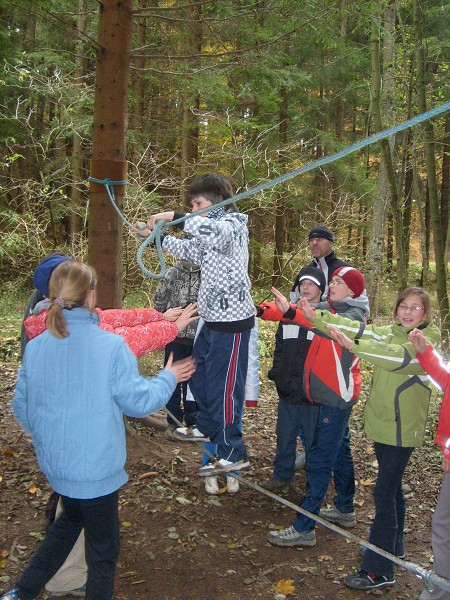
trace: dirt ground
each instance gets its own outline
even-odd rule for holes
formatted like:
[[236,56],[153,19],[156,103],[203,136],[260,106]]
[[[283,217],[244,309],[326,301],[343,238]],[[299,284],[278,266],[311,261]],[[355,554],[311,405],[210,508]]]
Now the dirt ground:
[[[195,444],[170,442],[165,439],[163,430],[153,430],[134,424],[128,442],[128,469],[130,480],[120,493],[121,550],[116,579],[116,600],[176,600],[184,598],[199,600],[226,600],[283,599],[281,580],[291,580],[291,589],[284,589],[285,594],[291,599],[341,599],[364,598],[368,593],[350,590],[342,584],[343,576],[359,567],[360,558],[357,544],[318,524],[316,547],[305,549],[272,547],[265,539],[270,528],[291,525],[294,515],[291,509],[241,483],[241,491],[233,496],[225,492],[217,496],[206,496],[202,479],[196,475],[202,449]],[[30,441],[12,418],[9,407],[12,396],[17,369],[16,365],[2,364],[0,379],[0,593],[11,586],[42,538],[44,509],[51,490],[37,466]],[[405,535],[407,559],[431,570],[431,518],[441,478],[438,455],[428,434],[428,442],[415,452],[404,479],[408,490],[408,510]],[[260,408],[246,411],[243,426],[252,466],[242,476],[255,483],[270,477],[275,441],[276,400],[270,383],[262,388]],[[372,492],[376,471],[375,455],[361,430],[361,409],[355,409],[352,418],[353,442],[357,481],[356,507],[358,522],[352,533],[367,539],[373,511]],[[423,585],[414,575],[399,567],[396,571],[397,582],[394,588],[371,593],[398,599],[418,598]],[[284,498],[299,504],[305,485],[305,472],[296,473],[295,486]],[[327,500],[331,502],[334,491],[330,488]]]

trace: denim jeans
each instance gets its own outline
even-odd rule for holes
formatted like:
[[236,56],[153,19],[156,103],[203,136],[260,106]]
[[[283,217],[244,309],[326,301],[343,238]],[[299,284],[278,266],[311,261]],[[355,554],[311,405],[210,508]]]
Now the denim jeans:
[[[192,426],[196,424],[197,409],[197,405],[195,401],[186,401],[187,389],[187,382],[179,382],[174,391],[166,406],[168,410],[180,423],[184,423],[188,426]],[[171,342],[165,346],[164,363],[165,366],[171,353],[173,353],[173,360],[176,361],[191,356],[193,346],[189,344],[183,344],[176,342]],[[167,421],[169,425],[178,426],[174,419],[169,415],[167,415]]]
[[295,471],[295,462],[297,442],[297,437],[299,433],[301,417],[301,404],[291,404],[280,398],[278,405],[278,413],[276,427],[277,442],[276,449],[276,455],[274,461],[274,467],[273,478],[278,481],[289,482],[293,479]]
[[[378,464],[378,475],[373,494],[376,510],[370,533],[369,542],[392,554],[396,551],[397,538],[403,538],[404,524],[406,509],[402,488],[402,478],[410,457],[413,451],[412,447],[398,447],[375,442],[375,451]],[[370,573],[374,573],[379,576],[393,577],[395,564],[391,561],[368,549],[360,568]]]
[[52,524],[48,530],[45,538],[18,582],[20,600],[32,600],[38,596],[39,592],[63,564],[84,526],[85,532],[85,551],[88,574],[86,589],[86,600],[111,600],[114,593],[114,579],[120,544],[119,535],[118,502],[118,491],[111,494],[97,498],[81,500],[61,496],[64,511]]
[[[336,494],[335,505],[342,513],[348,513],[354,510],[353,502],[355,490],[354,467],[350,446],[350,435],[348,427],[348,420],[351,413],[352,407],[343,410],[333,407],[322,405],[300,405],[301,422],[305,438],[307,486],[301,508],[318,515],[326,494],[330,482],[333,476]],[[309,531],[315,527],[316,521],[302,514],[298,513],[293,525],[298,532]],[[296,433],[299,431],[296,424]]]

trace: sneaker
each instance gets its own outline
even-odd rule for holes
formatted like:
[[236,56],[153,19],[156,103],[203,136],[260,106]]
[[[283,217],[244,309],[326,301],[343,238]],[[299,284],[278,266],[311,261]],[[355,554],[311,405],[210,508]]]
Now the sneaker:
[[237,479],[233,477],[228,476],[226,477],[227,487],[227,492],[230,494],[235,494],[239,492],[240,486],[239,482]]
[[217,495],[221,492],[219,492],[219,487],[218,483],[217,476],[208,476],[210,477],[205,477],[205,490],[207,494],[216,495]]
[[181,427],[174,429],[173,434],[176,440],[189,442],[192,441],[209,441],[209,438],[203,435],[197,427]]
[[299,532],[295,530],[293,526],[277,531],[270,531],[267,535],[267,539],[271,544],[284,547],[303,546],[311,547],[316,545],[316,539],[315,530],[304,532]]
[[306,462],[306,453],[304,450],[302,451],[296,455],[295,464],[295,470],[299,470],[304,469]]
[[85,597],[86,593],[86,585],[84,585],[80,587],[69,591],[50,591],[46,590],[46,593],[47,597],[63,597],[68,596],[81,597]]
[[19,587],[15,587],[10,590],[0,597],[0,600],[20,600],[19,593]]
[[174,425],[169,425],[165,431],[165,438],[170,441],[178,441],[178,438],[174,436],[174,431],[176,428],[176,426]]
[[19,590],[16,586],[0,597],[0,600],[19,600]]
[[360,571],[349,575],[344,580],[344,584],[350,588],[357,589],[368,590],[395,585],[395,577],[378,576],[375,574],[370,574],[363,570]]
[[249,461],[240,460],[235,462],[228,461],[222,458],[214,462],[210,461],[199,469],[198,473],[200,476],[207,477],[213,475],[225,474],[225,473],[239,470],[245,468],[249,466]]
[[273,479],[273,480],[262,482],[258,485],[263,488],[269,491],[275,492],[280,491],[288,491],[291,485],[292,481],[282,481]]
[[[404,546],[401,547],[395,550],[395,556],[396,556],[401,559],[404,559],[406,555],[405,553]],[[361,556],[365,556],[367,549],[367,547],[360,545],[359,550],[359,552]]]
[[345,528],[351,528],[355,527],[356,523],[356,515],[354,511],[347,513],[343,513],[333,505],[333,507],[321,509],[319,515],[322,518],[330,522],[335,523]]

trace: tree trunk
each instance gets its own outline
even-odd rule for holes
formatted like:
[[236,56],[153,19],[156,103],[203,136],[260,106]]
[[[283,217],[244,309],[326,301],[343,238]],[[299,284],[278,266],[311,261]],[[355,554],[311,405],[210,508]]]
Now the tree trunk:
[[[424,138],[428,189],[430,205],[431,221],[436,268],[437,290],[438,302],[441,320],[441,332],[448,343],[450,323],[449,316],[449,302],[446,281],[446,266],[444,260],[444,250],[440,210],[438,197],[433,124],[429,119],[421,126]],[[416,86],[418,98],[418,106],[421,114],[427,111],[426,96],[425,67],[426,62],[425,57],[423,33],[424,25],[423,3],[419,0],[414,1],[414,26],[415,36],[417,73]]]
[[[75,128],[73,136],[72,151],[72,181],[70,194],[72,203],[74,207],[70,214],[69,221],[69,235],[73,242],[76,235],[82,231],[83,221],[81,214],[82,194],[80,183],[82,178],[83,163],[82,139]],[[76,44],[76,69],[75,76],[78,83],[82,85],[85,72],[84,45],[83,41],[80,36]],[[87,6],[87,0],[78,0],[77,30],[81,33],[85,32],[86,28]]]
[[[103,0],[100,9],[99,31],[98,40],[101,50],[97,50],[91,170],[91,176],[101,180],[108,178],[113,181],[127,180],[127,164],[125,160],[130,53],[132,34],[132,0]],[[106,189],[103,185],[92,183],[90,187],[89,230],[89,244],[88,249],[89,263],[96,269],[98,277],[98,304],[101,308],[120,307],[122,302],[122,222],[111,204]],[[121,209],[125,186],[114,186],[116,203]]]
[[[385,115],[388,126],[394,122],[395,102],[395,72],[394,63],[395,59],[394,38],[395,15],[394,3],[390,2],[384,9],[384,25],[383,29],[385,36],[383,47],[383,61],[380,56],[381,7],[377,3],[373,9],[378,11],[372,18],[372,53],[372,79],[371,83],[372,99],[372,104],[371,108],[376,131],[383,129],[381,114]],[[377,305],[377,294],[383,268],[383,256],[386,221],[389,206],[397,205],[399,212],[397,193],[393,172],[392,151],[395,140],[391,139],[383,144],[373,214],[373,223],[365,268],[368,294],[374,307]],[[383,67],[383,97],[381,97],[381,71]],[[399,261],[404,254],[400,253]]]
[[[273,286],[277,286],[283,267],[283,260],[285,233],[284,223],[285,217],[285,205],[281,193],[277,199],[275,223],[275,232],[272,282]],[[280,148],[286,147],[288,126],[288,115],[287,111],[288,105],[288,97],[286,88],[280,88],[280,111],[279,134],[279,144]],[[283,161],[283,153],[280,153],[282,163]]]
[[449,205],[450,183],[450,113],[447,111],[445,125],[445,136],[442,142],[442,163],[441,198],[441,212],[442,228],[443,242],[445,249],[445,263],[448,264],[450,256],[450,224]]

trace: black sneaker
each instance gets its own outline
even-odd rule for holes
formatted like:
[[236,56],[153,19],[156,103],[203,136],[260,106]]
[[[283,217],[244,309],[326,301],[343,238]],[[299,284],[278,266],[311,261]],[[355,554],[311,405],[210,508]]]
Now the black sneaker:
[[274,492],[280,491],[287,492],[292,484],[292,481],[282,481],[273,479],[273,480],[261,482],[260,481],[259,486],[269,491]]
[[349,575],[344,580],[344,584],[348,587],[355,589],[367,590],[380,588],[395,585],[395,577],[378,576],[375,574],[370,574],[363,570],[360,571]]

